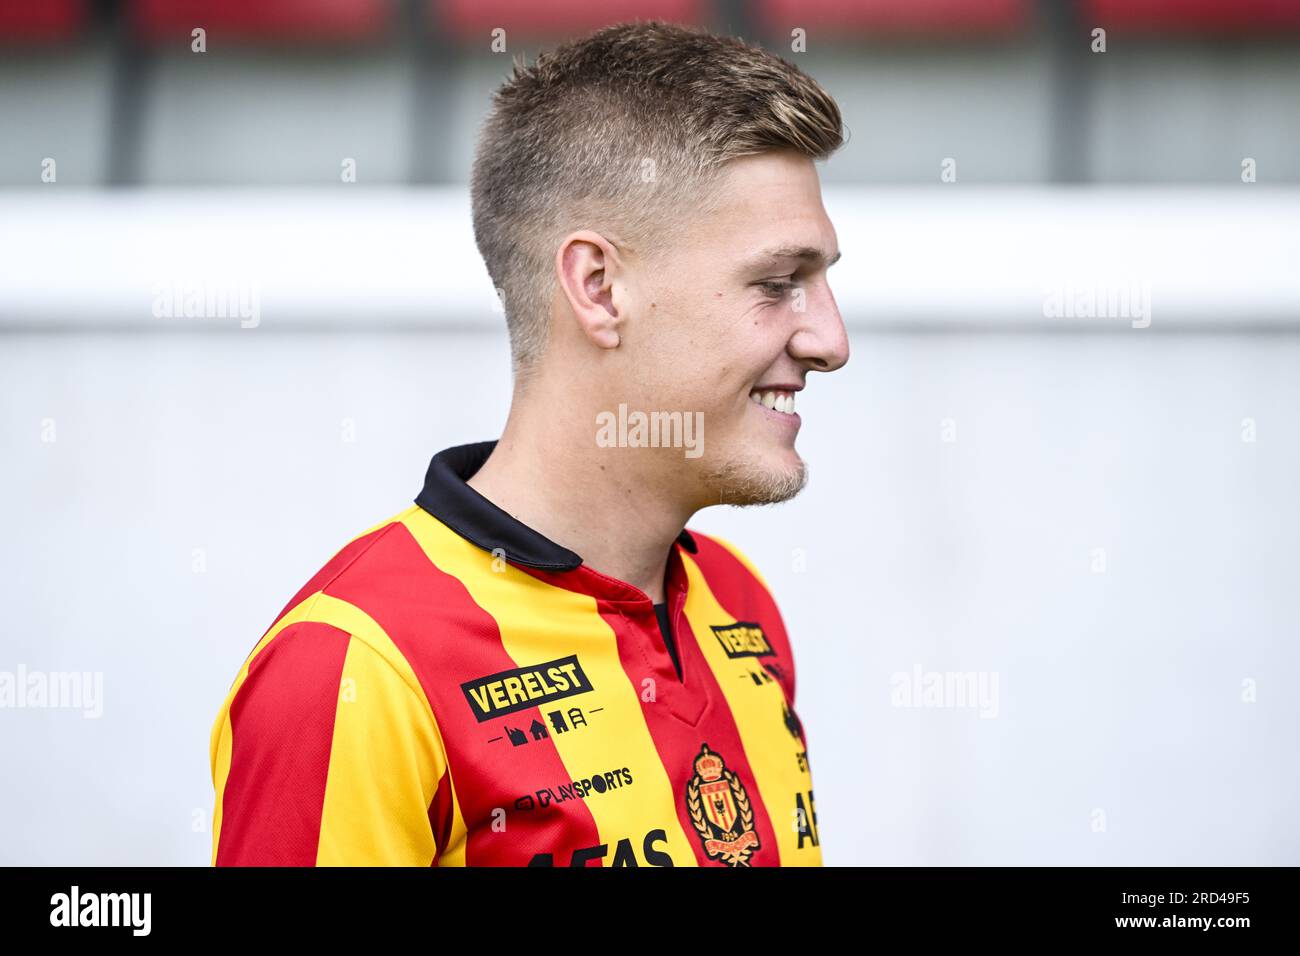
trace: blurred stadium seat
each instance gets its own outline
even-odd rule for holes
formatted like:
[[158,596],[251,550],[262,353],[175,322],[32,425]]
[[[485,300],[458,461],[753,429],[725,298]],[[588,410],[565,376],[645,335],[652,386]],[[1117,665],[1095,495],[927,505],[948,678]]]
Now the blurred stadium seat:
[[1213,37],[1224,33],[1266,35],[1278,29],[1300,29],[1300,3],[1295,0],[1082,0],[1083,22],[1126,32],[1142,32],[1163,36],[1192,34]]
[[1031,22],[1032,4],[1029,0],[761,0],[757,7],[757,19],[764,29],[772,33],[784,33],[795,27],[833,29],[840,36],[858,40],[878,35],[954,36],[1011,34],[1019,32]]
[[494,28],[504,28],[527,36],[544,37],[583,33],[610,24],[633,19],[644,20],[659,19],[680,23],[703,24],[708,18],[710,4],[701,0],[651,0],[645,3],[634,0],[607,0],[603,3],[574,3],[569,0],[430,0],[428,7],[435,29],[465,42],[486,39]]
[[[758,38],[834,88],[853,136],[826,173],[836,183],[934,183],[941,158],[960,158],[962,182],[1220,182],[1236,180],[1245,157],[1258,166],[1262,182],[1300,182],[1295,125],[1278,119],[1300,114],[1300,0],[626,0],[101,0],[0,0],[0,114],[9,119],[0,138],[0,186],[40,185],[38,162],[57,158],[60,183],[113,185],[318,185],[337,179],[343,158],[356,159],[364,185],[466,182],[480,110],[520,52],[529,58],[555,42],[614,22],[658,18]],[[1090,54],[1090,31],[1097,26],[1140,39],[1101,59]],[[189,38],[197,25],[208,31],[206,56],[196,57]],[[794,28],[807,29],[807,47],[791,48]]]
[[130,23],[137,38],[147,42],[159,43],[188,38],[195,27],[245,42],[297,43],[342,43],[370,41],[389,33],[398,7],[392,0],[204,0],[132,0],[129,11]]
[[0,0],[0,45],[41,44],[67,41],[79,35],[88,23],[87,0],[40,0],[36,3],[29,0]]

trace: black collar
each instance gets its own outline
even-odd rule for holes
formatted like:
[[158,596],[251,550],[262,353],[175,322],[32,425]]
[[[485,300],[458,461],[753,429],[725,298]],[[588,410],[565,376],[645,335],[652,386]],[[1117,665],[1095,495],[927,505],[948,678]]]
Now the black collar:
[[[583,563],[580,556],[550,540],[507,513],[465,483],[487,459],[498,442],[493,440],[450,447],[434,455],[427,470],[424,485],[415,503],[473,544],[489,552],[501,549],[506,559],[515,564],[546,570],[567,571],[576,569]],[[689,533],[684,528],[677,540],[689,553],[697,553],[697,546]]]

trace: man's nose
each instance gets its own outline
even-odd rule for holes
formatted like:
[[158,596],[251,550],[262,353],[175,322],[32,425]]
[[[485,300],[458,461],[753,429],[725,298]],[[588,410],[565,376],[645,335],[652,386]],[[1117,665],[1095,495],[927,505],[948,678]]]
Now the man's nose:
[[792,357],[811,370],[829,372],[842,367],[849,359],[849,346],[847,332],[833,294],[828,286],[823,286],[820,295],[810,296],[800,324],[788,345],[788,350]]

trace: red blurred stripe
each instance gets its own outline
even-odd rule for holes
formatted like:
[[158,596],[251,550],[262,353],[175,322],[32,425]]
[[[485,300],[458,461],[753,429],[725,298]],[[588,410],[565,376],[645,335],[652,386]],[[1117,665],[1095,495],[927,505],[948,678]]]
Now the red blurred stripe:
[[193,29],[199,26],[207,31],[210,44],[216,37],[233,38],[244,41],[358,42],[373,39],[384,34],[392,24],[395,5],[387,0],[131,0],[129,7],[130,22],[139,38],[156,42],[189,38]]
[[1082,0],[1082,14],[1085,25],[1173,35],[1193,33],[1198,34],[1225,32],[1241,33],[1300,27],[1300,2],[1296,0]]
[[508,38],[513,31],[526,36],[550,36],[588,32],[615,23],[634,20],[661,20],[685,24],[699,24],[704,22],[708,4],[699,0],[607,0],[601,3],[576,2],[572,0],[429,0],[429,9],[435,29],[467,42],[486,41],[494,28],[503,28]]
[[1013,33],[1027,26],[1030,20],[1031,0],[759,0],[756,12],[759,22],[770,32],[784,34],[795,27],[842,30],[857,35],[876,33],[892,34]]
[[87,22],[87,5],[85,0],[0,0],[0,42],[52,42],[70,39],[79,33]]

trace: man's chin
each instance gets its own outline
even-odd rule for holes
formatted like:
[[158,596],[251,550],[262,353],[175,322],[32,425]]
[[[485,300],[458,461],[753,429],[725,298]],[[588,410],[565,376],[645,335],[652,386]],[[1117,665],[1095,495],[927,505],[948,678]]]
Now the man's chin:
[[807,483],[807,465],[796,455],[793,463],[777,466],[747,460],[731,461],[711,471],[708,477],[710,488],[714,491],[717,503],[738,506],[774,504],[791,499],[800,493]]

